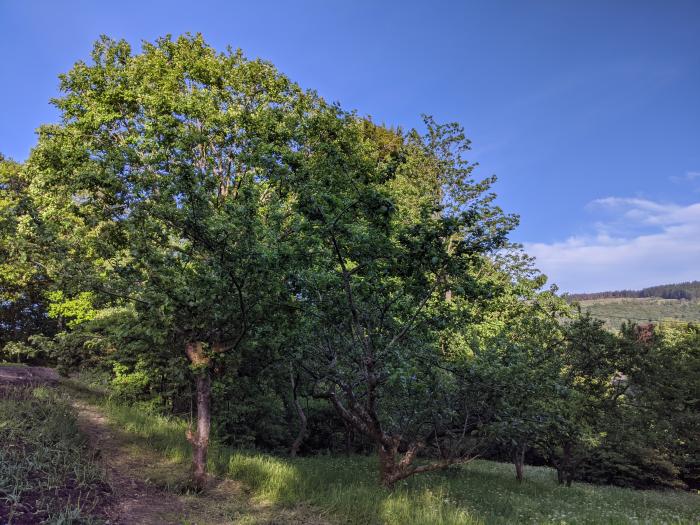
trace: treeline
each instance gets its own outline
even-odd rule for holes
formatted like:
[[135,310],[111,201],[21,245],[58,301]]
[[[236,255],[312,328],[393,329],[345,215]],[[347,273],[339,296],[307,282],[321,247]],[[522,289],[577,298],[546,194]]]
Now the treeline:
[[615,298],[655,298],[692,300],[700,298],[700,281],[691,281],[675,284],[660,285],[637,290],[624,290],[589,293],[567,294],[567,298],[572,301],[592,300],[596,299]]
[[267,62],[247,60],[240,52],[217,53],[198,36],[160,39],[134,54],[128,44],[104,38],[96,43],[90,63],[80,62],[61,78],[60,123],[41,127],[37,144],[26,163],[0,161],[0,251],[4,359],[54,363],[65,373],[78,369],[99,373],[119,400],[193,421],[187,436],[192,445],[194,483],[204,486],[209,441],[288,454],[349,453],[377,454],[379,481],[389,489],[406,477],[487,456],[511,459],[520,481],[526,461],[554,465],[563,484],[578,479],[637,486],[697,486],[699,331],[695,325],[672,328],[626,325],[618,336],[606,332],[598,321],[574,314],[508,237],[518,220],[494,205],[493,178],[478,180],[465,156],[470,145],[460,126],[425,118],[423,130],[387,129],[299,88]]

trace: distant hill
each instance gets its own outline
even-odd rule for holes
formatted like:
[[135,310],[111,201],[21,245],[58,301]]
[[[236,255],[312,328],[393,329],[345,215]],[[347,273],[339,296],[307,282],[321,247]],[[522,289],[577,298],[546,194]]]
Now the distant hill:
[[578,294],[568,294],[564,296],[570,301],[579,303],[583,311],[589,312],[592,316],[604,320],[609,329],[618,329],[623,322],[628,320],[639,323],[680,322],[700,322],[700,280],[675,284],[662,285],[645,288],[641,290],[625,290]]
[[653,286],[639,290],[621,290],[590,293],[568,294],[567,297],[573,301],[582,301],[598,299],[617,298],[650,298],[673,299],[682,299],[689,300],[700,299],[700,281],[691,281],[682,283]]
[[585,300],[578,301],[583,311],[588,312],[594,317],[603,320],[610,329],[617,330],[623,322],[628,320],[638,323],[657,323],[668,322],[675,323],[700,322],[700,300],[673,299],[651,298],[608,298]]

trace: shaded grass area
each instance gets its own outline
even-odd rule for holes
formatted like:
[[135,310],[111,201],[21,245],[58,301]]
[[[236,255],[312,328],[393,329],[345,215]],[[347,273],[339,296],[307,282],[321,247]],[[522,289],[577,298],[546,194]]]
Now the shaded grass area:
[[[209,460],[210,472],[241,481],[254,499],[262,504],[290,507],[303,503],[313,506],[329,521],[353,524],[440,524],[583,523],[587,524],[700,523],[700,495],[684,492],[642,491],[577,483],[571,488],[558,486],[551,468],[527,467],[525,483],[515,482],[512,465],[480,460],[447,471],[416,476],[402,483],[391,493],[378,485],[375,458],[362,456],[344,457],[322,456],[292,459],[232,449],[215,443],[212,447]],[[188,464],[190,455],[189,446],[184,437],[186,422],[170,419],[136,408],[113,403],[103,397],[91,395],[91,401],[99,404],[113,423],[133,436],[141,446],[150,447],[177,464]],[[180,477],[185,469],[178,469],[173,478],[160,480],[161,484],[177,488],[185,483]]]
[[108,500],[110,491],[101,468],[88,454],[84,438],[79,433],[74,412],[52,388],[27,386],[0,386],[0,523],[16,525],[41,523],[70,524],[101,523],[102,507]]

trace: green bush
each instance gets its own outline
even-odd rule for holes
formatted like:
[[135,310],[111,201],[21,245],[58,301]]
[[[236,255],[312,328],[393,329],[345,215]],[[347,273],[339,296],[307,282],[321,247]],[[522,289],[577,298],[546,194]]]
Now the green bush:
[[36,350],[26,343],[19,341],[10,341],[5,345],[0,353],[0,361],[5,361],[19,363],[30,361],[36,355]]
[[113,363],[114,378],[111,381],[111,389],[113,394],[116,398],[129,403],[133,403],[146,400],[150,393],[150,379],[148,373],[139,361],[134,370],[123,364],[119,363]]

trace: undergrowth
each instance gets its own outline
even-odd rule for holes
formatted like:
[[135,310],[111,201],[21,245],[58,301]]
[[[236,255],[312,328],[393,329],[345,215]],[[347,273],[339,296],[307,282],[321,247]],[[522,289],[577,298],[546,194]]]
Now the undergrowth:
[[84,439],[79,433],[73,409],[53,390],[45,387],[5,386],[0,389],[0,524],[19,525],[45,523],[66,525],[100,523],[100,508],[108,498],[109,489],[100,466],[90,458]]

